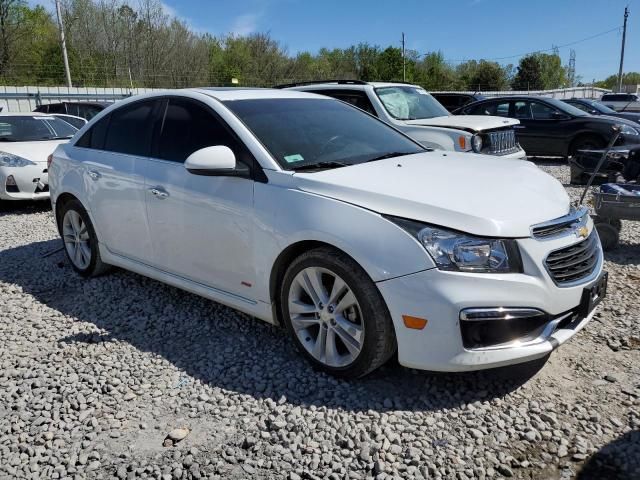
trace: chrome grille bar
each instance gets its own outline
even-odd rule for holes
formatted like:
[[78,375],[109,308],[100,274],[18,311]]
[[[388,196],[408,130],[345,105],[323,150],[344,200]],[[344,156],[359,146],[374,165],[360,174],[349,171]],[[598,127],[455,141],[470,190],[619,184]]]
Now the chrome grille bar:
[[518,146],[514,130],[512,129],[505,129],[496,131],[488,132],[487,136],[488,140],[488,153],[495,155],[503,155],[512,153],[518,150]]

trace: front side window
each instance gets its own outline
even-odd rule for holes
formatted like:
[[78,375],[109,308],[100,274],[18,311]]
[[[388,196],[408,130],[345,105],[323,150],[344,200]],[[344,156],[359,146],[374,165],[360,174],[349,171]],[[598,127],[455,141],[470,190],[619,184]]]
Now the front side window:
[[152,126],[150,120],[156,101],[142,101],[127,105],[112,112],[104,145],[104,150],[131,155],[146,156],[150,153],[152,130]]
[[423,89],[419,87],[411,86],[394,86],[392,87],[386,87],[376,88],[375,91],[386,110],[393,117],[400,120],[406,120],[425,119],[450,115],[448,111],[434,98]]
[[532,119],[530,104],[526,101],[515,101],[514,104],[514,118],[519,119]]
[[539,120],[547,120],[557,118],[556,116],[562,114],[559,111],[545,104],[540,103],[536,102],[531,102],[531,108],[532,114],[534,119]]
[[54,117],[31,115],[0,116],[0,142],[47,141],[45,140],[64,139],[71,138],[78,130],[68,123]]
[[224,126],[206,107],[191,101],[180,99],[170,99],[167,107],[157,148],[154,157],[177,162],[184,162],[191,154],[200,149],[210,146],[222,145],[230,147],[238,158],[237,143]]
[[225,101],[225,105],[241,119],[284,169],[291,170],[316,166],[327,168],[356,164],[378,159],[385,156],[408,154],[421,152],[425,149],[386,124],[336,100],[317,98],[281,98]]

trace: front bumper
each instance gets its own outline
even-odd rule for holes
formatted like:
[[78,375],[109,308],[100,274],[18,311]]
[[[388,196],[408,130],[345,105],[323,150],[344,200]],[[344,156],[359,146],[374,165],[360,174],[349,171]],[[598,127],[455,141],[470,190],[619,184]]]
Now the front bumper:
[[488,154],[490,155],[499,156],[497,157],[504,158],[526,160],[527,160],[527,156],[525,151],[521,148],[520,149],[512,153],[502,155]]
[[[571,322],[558,320],[565,313],[577,310],[582,300],[585,289],[597,284],[603,269],[603,257],[600,249],[598,262],[593,274],[580,283],[569,287],[558,287],[538,259],[544,259],[549,251],[575,243],[575,238],[565,237],[542,241],[531,238],[518,240],[524,264],[524,273],[510,274],[478,274],[444,271],[432,269],[377,283],[388,307],[395,327],[398,346],[399,361],[403,366],[434,371],[465,371],[485,369],[525,362],[543,357],[573,336],[589,322],[597,309],[582,318],[578,316]],[[460,312],[466,308],[505,307],[538,309],[546,313],[555,324],[534,340],[484,348],[464,348],[461,330]],[[425,318],[429,321],[423,330],[409,329],[403,324],[403,315]]]
[[[49,199],[48,182],[48,174],[46,164],[38,164],[21,167],[0,167],[0,200],[44,200]],[[16,183],[15,188],[7,187],[7,179],[10,175],[13,177]]]

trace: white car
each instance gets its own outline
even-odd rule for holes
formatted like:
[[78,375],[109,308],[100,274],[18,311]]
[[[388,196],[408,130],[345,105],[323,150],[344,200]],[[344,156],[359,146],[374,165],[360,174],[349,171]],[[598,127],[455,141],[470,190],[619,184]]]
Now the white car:
[[37,113],[0,113],[0,201],[13,200],[33,200],[49,198],[47,163],[47,158],[59,144],[67,142],[78,130],[68,123],[49,115]]
[[285,85],[280,87],[326,95],[349,103],[377,117],[410,136],[426,147],[435,149],[464,152],[471,152],[501,156],[507,158],[526,159],[526,154],[517,142],[514,126],[520,124],[519,120],[497,116],[467,115],[452,115],[431,95],[420,86],[401,83],[371,82],[352,80],[327,82],[313,82]]
[[400,364],[427,370],[458,371],[494,367],[542,358],[586,325],[607,288],[601,246],[586,209],[573,209],[561,184],[529,162],[515,162],[494,157],[431,151],[375,118],[332,98],[295,91],[259,89],[192,89],[130,97],[99,114],[67,144],[60,145],[53,154],[50,175],[53,210],[70,264],[82,276],[94,276],[112,264],[193,292],[271,323],[284,325],[303,354],[315,365],[337,376],[356,377],[374,370],[397,351]]

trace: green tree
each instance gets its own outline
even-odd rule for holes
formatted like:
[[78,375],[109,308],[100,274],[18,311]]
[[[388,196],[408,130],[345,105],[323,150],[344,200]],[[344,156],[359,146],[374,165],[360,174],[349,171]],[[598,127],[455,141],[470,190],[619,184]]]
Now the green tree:
[[549,54],[539,53],[536,56],[540,65],[540,73],[542,81],[542,89],[552,89],[561,88],[567,85],[567,69],[562,66],[561,58],[557,53]]
[[512,88],[515,90],[539,90],[544,88],[542,76],[542,68],[539,59],[537,55],[528,55],[521,59],[517,68],[517,72],[512,83]]
[[[613,74],[615,75],[611,75],[604,80],[596,82],[595,86],[602,88],[611,89],[617,88],[618,82],[618,74]],[[628,72],[623,75],[622,81],[623,85],[640,85],[640,72]]]

